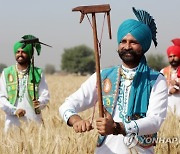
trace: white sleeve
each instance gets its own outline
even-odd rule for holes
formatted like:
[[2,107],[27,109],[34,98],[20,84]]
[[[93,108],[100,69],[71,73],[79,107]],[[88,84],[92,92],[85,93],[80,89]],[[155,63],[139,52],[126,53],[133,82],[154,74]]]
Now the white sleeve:
[[8,97],[6,89],[6,83],[5,79],[4,70],[1,75],[0,82],[0,107],[6,114],[10,115],[14,115],[15,111],[16,111],[16,107],[10,104],[9,100],[8,102]]
[[67,124],[67,122],[70,117],[71,116],[78,113],[79,112],[83,111],[91,107],[96,103],[97,99],[96,79],[96,74],[95,73],[83,83],[79,89],[67,98],[66,99],[64,103],[59,107],[59,111],[61,116],[65,121]]
[[161,68],[160,73],[164,74],[163,71],[164,73],[164,69],[162,69]]
[[42,73],[41,80],[39,86],[39,92],[38,90],[39,96],[38,100],[40,103],[40,109],[42,109],[46,106],[49,101],[50,98],[48,88],[47,83],[45,79],[44,73]]
[[157,79],[156,82],[152,88],[149,101],[148,109],[146,117],[136,120],[135,121],[138,127],[138,135],[143,135],[152,134],[158,132],[162,123],[165,119],[167,111],[168,95],[168,91],[167,84],[165,78],[162,74],[160,74]]

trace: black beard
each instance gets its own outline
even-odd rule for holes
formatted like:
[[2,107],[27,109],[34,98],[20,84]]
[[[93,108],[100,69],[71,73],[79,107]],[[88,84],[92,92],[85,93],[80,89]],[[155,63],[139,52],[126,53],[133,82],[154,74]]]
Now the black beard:
[[[142,57],[142,53],[138,53],[133,50],[125,50],[119,51],[118,49],[118,53],[120,57],[125,64],[139,64],[140,61]],[[127,56],[127,54],[130,54],[132,56]]]
[[170,63],[172,67],[178,67],[180,64],[180,60],[176,61],[174,60],[170,62]]

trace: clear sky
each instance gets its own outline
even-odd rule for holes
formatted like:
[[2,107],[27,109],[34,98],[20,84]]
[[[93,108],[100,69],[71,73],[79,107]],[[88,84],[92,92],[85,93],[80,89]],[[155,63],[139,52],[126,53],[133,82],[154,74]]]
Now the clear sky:
[[[109,0],[38,0],[0,0],[0,63],[3,63],[9,66],[15,63],[13,52],[13,46],[16,41],[21,40],[21,37],[26,34],[32,34],[39,38],[41,42],[43,42],[53,46],[53,48],[49,48],[43,45],[40,57],[35,56],[35,64],[40,67],[44,68],[46,64],[51,64],[55,66],[58,71],[60,68],[61,55],[65,48],[73,47],[82,44],[86,45],[93,49],[94,47],[92,29],[86,17],[81,24],[79,24],[80,12],[72,12],[72,8],[83,5],[110,4],[111,12],[112,40],[108,40],[107,21],[105,24],[102,42],[102,47],[101,66],[102,68],[121,63],[120,60],[116,52],[117,48],[116,34],[119,24],[126,19],[130,18],[135,19],[136,18],[132,11],[132,7],[139,9],[143,9],[149,12],[154,18],[157,25],[158,31],[157,37],[158,41],[158,47],[155,49],[153,43],[149,53],[160,53],[166,56],[166,50],[168,46],[172,45],[171,41],[173,38],[180,37],[180,8],[179,10],[180,0]],[[102,26],[103,13],[96,16],[99,39]]]

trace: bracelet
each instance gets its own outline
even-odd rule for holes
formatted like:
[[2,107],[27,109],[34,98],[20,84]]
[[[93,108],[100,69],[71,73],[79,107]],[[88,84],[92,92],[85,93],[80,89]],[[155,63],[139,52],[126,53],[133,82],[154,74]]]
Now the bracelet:
[[121,130],[121,128],[120,123],[116,122],[115,121],[115,126],[113,131],[113,135],[117,135],[120,134]]

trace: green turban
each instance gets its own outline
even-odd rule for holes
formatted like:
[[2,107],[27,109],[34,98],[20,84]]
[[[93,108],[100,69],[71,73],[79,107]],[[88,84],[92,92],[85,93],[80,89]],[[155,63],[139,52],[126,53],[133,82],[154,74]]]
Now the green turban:
[[[17,42],[14,44],[14,54],[16,54],[19,48],[22,48],[24,52],[28,54],[28,56],[31,58],[32,57],[32,44],[28,44],[24,47],[24,43],[22,43],[18,41],[18,42]],[[24,47],[24,48],[23,48]]]

